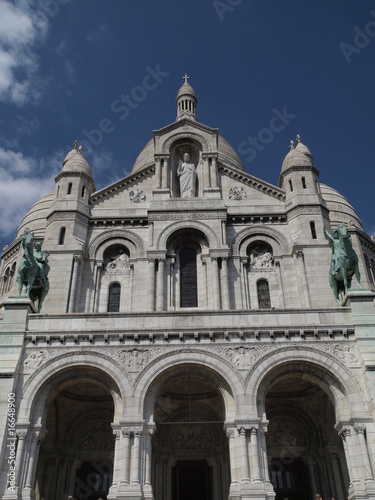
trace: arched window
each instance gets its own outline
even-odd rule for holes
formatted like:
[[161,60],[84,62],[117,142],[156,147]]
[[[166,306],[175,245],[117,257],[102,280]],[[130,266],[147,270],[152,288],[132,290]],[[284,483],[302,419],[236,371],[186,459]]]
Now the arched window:
[[198,307],[197,279],[197,266],[196,264],[197,250],[190,247],[183,247],[180,252],[180,307]]
[[70,195],[72,192],[72,182],[69,182],[68,184],[67,191],[67,195]]
[[60,245],[64,245],[66,229],[65,227],[61,227],[59,235],[59,240],[58,244]]
[[258,304],[260,309],[270,309],[271,305],[269,287],[268,281],[264,279],[260,279],[257,283]]
[[113,283],[109,285],[108,302],[108,306],[107,311],[110,312],[119,312],[120,306],[121,285],[118,283]]
[[85,195],[85,186],[82,186],[81,195],[81,197],[84,197]]
[[316,230],[315,223],[314,221],[310,221],[310,227],[312,239],[317,239],[317,235]]

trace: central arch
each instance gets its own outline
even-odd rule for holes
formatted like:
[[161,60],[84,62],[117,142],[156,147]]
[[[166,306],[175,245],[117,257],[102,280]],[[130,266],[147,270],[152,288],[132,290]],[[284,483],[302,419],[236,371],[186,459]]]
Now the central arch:
[[190,498],[197,500],[223,500],[228,498],[230,479],[230,466],[228,440],[223,428],[227,417],[226,399],[223,394],[232,396],[228,383],[217,373],[204,366],[192,363],[186,363],[181,365],[170,367],[157,377],[148,389],[145,400],[145,421],[153,420],[156,429],[152,441],[152,486],[155,500],[184,500]]

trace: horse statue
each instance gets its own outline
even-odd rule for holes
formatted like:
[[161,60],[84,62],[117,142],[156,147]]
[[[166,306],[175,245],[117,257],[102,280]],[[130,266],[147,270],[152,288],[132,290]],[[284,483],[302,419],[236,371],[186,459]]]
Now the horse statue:
[[25,230],[22,236],[21,245],[24,253],[17,270],[17,279],[19,296],[21,296],[22,289],[25,284],[26,288],[26,295],[31,299],[34,304],[38,301],[38,305],[37,309],[39,313],[43,302],[49,290],[49,286],[48,273],[50,269],[48,262],[49,252],[41,250],[41,242],[36,242],[35,249],[33,244],[34,238],[34,233]]
[[329,278],[329,282],[334,294],[336,300],[340,305],[340,296],[346,293],[351,286],[352,277],[355,275],[359,288],[362,288],[360,281],[360,275],[358,261],[358,257],[352,246],[351,236],[349,234],[345,223],[341,223],[332,233],[332,236],[328,234],[324,227],[324,235],[332,249],[332,254]]

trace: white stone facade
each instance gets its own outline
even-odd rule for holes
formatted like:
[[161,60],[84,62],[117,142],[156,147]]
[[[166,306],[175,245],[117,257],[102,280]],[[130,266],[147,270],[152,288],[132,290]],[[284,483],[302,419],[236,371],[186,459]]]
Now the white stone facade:
[[[156,131],[135,162],[131,175],[97,192],[91,170],[76,144],[65,159],[53,193],[47,194],[26,213],[14,242],[2,252],[0,291],[2,296],[0,425],[2,430],[0,496],[5,499],[66,500],[70,494],[75,499],[233,500],[264,499],[311,500],[318,491],[324,499],[375,499],[375,339],[374,278],[375,244],[364,231],[354,209],[336,190],[321,184],[310,152],[299,138],[282,163],[279,187],[248,175],[235,151],[216,130],[196,121],[197,98],[191,86],[185,82],[177,95],[177,122]],[[15,276],[22,256],[21,239],[25,229],[34,232],[34,237],[49,254],[49,291],[39,314],[24,292],[19,297]],[[330,233],[342,222],[346,222],[359,262],[362,289],[356,283],[337,305],[328,281],[331,253],[322,229]],[[182,198],[182,176],[193,168],[194,177]]]

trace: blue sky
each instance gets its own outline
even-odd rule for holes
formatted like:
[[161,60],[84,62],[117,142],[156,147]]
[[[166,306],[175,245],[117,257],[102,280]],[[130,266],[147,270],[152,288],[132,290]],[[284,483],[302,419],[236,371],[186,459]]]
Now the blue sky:
[[[2,216],[0,246],[11,243],[22,218],[32,203],[54,188],[54,179],[75,139],[82,143],[98,189],[130,173],[134,161],[154,130],[173,122],[176,116],[175,98],[186,71],[198,98],[197,116],[200,122],[217,128],[239,153],[248,173],[277,185],[282,162],[289,149],[289,142],[298,132],[314,156],[314,162],[320,173],[320,180],[340,191],[355,207],[367,232],[374,235],[373,192],[375,184],[375,3],[364,0],[318,0],[307,2],[299,0],[141,0],[137,2],[126,0],[0,0],[0,208]],[[284,113],[286,125],[271,135],[265,132],[276,113]],[[128,105],[120,102],[123,95],[130,96]],[[257,146],[249,146],[250,138],[255,138]]]

